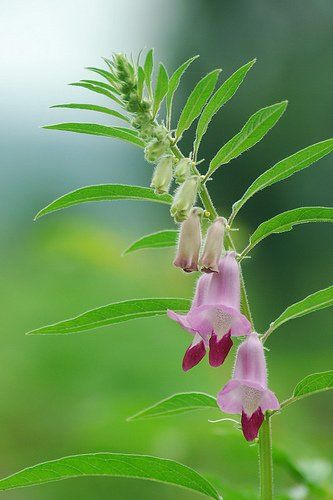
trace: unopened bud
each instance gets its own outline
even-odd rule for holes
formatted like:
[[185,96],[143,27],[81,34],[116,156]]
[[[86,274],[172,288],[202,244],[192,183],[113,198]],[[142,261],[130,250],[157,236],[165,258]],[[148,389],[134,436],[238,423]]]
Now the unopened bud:
[[189,158],[182,158],[178,163],[175,168],[175,170],[174,174],[176,182],[180,184],[183,183],[190,174],[191,170],[191,166],[192,162]]
[[179,238],[177,251],[175,259],[173,263],[176,267],[179,267],[186,272],[198,271],[198,261],[201,244],[201,227],[200,220],[203,210],[200,208],[193,208],[190,213],[189,217],[181,225]]
[[164,140],[160,141],[156,138],[155,138],[146,146],[145,151],[145,159],[149,162],[154,163],[158,161],[161,157],[162,156],[168,152],[169,152],[170,144],[169,140]]
[[177,190],[171,207],[170,212],[177,222],[181,222],[187,219],[189,215],[190,211],[195,203],[197,195],[200,180],[199,176],[194,175],[187,178],[183,184]]
[[218,269],[219,262],[223,248],[223,241],[225,228],[227,223],[226,219],[222,217],[218,217],[212,224],[209,228],[207,232],[204,248],[202,256],[200,260],[200,265],[201,271],[207,273],[218,272],[219,268]]
[[173,157],[169,155],[170,156],[165,156],[160,159],[154,171],[150,187],[154,188],[156,194],[163,194],[168,192],[171,183],[173,171]]

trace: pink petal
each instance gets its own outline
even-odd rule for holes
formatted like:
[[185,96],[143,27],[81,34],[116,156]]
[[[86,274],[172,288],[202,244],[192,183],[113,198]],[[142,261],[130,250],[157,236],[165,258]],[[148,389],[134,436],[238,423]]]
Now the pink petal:
[[183,315],[179,314],[172,310],[167,310],[167,316],[172,319],[178,322],[179,325],[184,329],[193,334],[195,334],[195,329],[194,331],[188,321],[188,314]]
[[262,401],[260,405],[263,411],[270,410],[276,410],[280,409],[280,405],[278,400],[274,393],[271,390],[267,389],[263,395]]
[[243,406],[242,405],[242,392],[241,383],[236,380],[230,380],[218,394],[217,399],[218,404],[221,410],[227,413],[234,414],[241,414]]

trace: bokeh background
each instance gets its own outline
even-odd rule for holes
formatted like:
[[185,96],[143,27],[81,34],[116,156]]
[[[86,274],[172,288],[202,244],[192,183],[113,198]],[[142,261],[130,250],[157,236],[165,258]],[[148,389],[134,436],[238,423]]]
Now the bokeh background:
[[[264,141],[217,173],[212,197],[224,215],[254,178],[277,161],[304,147],[333,135],[332,80],[333,5],[331,0],[258,1],[202,0],[77,1],[1,0],[0,36],[1,100],[0,260],[1,278],[1,347],[0,351],[1,433],[0,472],[2,477],[32,464],[70,454],[97,451],[143,453],[172,458],[219,478],[223,486],[257,492],[257,447],[248,445],[230,423],[210,424],[207,419],[220,417],[219,413],[205,412],[175,418],[127,423],[126,417],[177,391],[199,390],[215,394],[228,379],[232,362],[214,371],[204,363],[184,375],[179,364],[190,337],[166,318],[139,320],[84,334],[65,337],[25,337],[26,331],[114,301],[136,297],[191,296],[195,279],[171,268],[172,251],[164,250],[121,256],[122,251],[138,236],[172,226],[167,207],[134,202],[104,203],[73,208],[33,223],[34,214],[54,198],[83,185],[112,182],[148,185],[152,170],[135,147],[108,139],[39,129],[40,125],[65,121],[106,121],[102,118],[74,110],[49,110],[50,105],[65,102],[91,102],[106,104],[105,98],[65,84],[89,76],[83,67],[101,65],[101,56],[109,57],[114,50],[136,53],[143,47],[155,47],[157,55],[171,71],[194,53],[201,56],[184,77],[176,98],[175,115],[196,81],[213,67],[223,67],[222,79],[255,56],[259,59],[235,97],[218,114],[203,143],[202,156],[207,159],[241,127],[251,113],[264,106],[288,98],[290,108]],[[307,225],[265,240],[243,266],[259,332],[289,304],[332,283],[332,228],[327,225]],[[332,368],[332,311],[326,310],[286,324],[270,338],[268,358],[271,385],[281,399],[288,397],[297,381],[307,374]],[[299,402],[274,419],[275,445],[317,480],[329,481],[332,438],[332,394],[326,393]],[[240,246],[258,223],[282,211],[302,205],[332,205],[332,156],[299,174],[256,195],[239,214]],[[10,499],[156,499],[192,499],[195,495],[172,487],[131,480],[87,478],[5,493]],[[283,498],[316,498],[314,491],[307,494],[285,463],[276,466],[276,489]],[[190,150],[191,132],[183,140],[184,150]]]

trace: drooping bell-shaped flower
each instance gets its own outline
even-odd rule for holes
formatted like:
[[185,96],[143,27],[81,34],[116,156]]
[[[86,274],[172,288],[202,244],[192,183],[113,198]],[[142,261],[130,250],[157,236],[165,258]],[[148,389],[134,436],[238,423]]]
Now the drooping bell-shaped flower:
[[173,172],[173,157],[170,155],[165,155],[159,160],[154,172],[151,183],[150,187],[154,188],[155,192],[158,194],[163,194],[168,192],[171,183]]
[[217,401],[222,411],[233,414],[241,414],[241,420],[244,437],[249,441],[253,440],[257,437],[259,429],[264,419],[264,412],[268,410],[276,410],[280,408],[279,403],[274,393],[267,388],[267,375],[266,364],[263,346],[256,333],[251,333],[240,346],[237,353],[233,377],[218,394]]
[[214,272],[218,272],[218,266],[221,255],[223,248],[223,241],[225,228],[227,223],[226,219],[222,217],[218,217],[212,224],[209,228],[207,232],[204,248],[200,261],[200,265],[201,271],[208,273]]
[[183,362],[183,367],[185,371],[196,365],[203,357],[209,347],[209,361],[211,366],[218,366],[223,363],[233,344],[230,336],[240,336],[249,334],[251,330],[251,325],[247,318],[240,311],[240,281],[239,266],[234,252],[229,252],[220,260],[217,273],[204,274],[198,279],[195,295],[188,314],[182,315],[170,310],[168,312],[168,316],[176,321],[185,329],[194,335],[194,340],[186,352]]
[[187,178],[183,184],[178,188],[175,194],[173,202],[170,209],[170,212],[177,222],[181,222],[187,219],[192,208],[196,201],[200,178],[199,176],[194,175]]
[[188,158],[182,158],[176,165],[174,174],[176,182],[180,184],[184,182],[190,174],[192,161]]
[[187,272],[198,271],[198,262],[201,245],[201,221],[200,221],[203,210],[200,208],[194,207],[191,211],[189,216],[181,225],[179,238],[177,252],[174,262],[175,266],[180,268]]

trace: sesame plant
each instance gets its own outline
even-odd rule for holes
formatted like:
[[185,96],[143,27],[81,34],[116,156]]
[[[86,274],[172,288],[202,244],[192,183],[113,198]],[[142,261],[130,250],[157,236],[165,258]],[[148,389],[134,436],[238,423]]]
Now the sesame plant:
[[[129,247],[125,253],[150,248],[177,247],[173,264],[186,273],[198,273],[194,298],[140,298],[114,303],[85,312],[75,317],[30,331],[30,335],[64,335],[73,334],[132,320],[166,314],[190,335],[190,342],[182,361],[183,371],[192,370],[207,354],[210,368],[219,367],[237,344],[233,374],[226,374],[225,384],[217,396],[196,392],[174,394],[132,416],[131,420],[179,414],[201,409],[220,409],[222,421],[229,414],[242,432],[239,437],[258,447],[259,463],[260,499],[273,499],[272,421],[290,405],[301,399],[333,387],[333,370],[310,374],[298,383],[288,399],[281,402],[268,385],[265,352],[271,335],[277,333],[284,323],[333,304],[333,286],[312,293],[288,307],[261,332],[256,331],[242,270],[243,264],[260,242],[271,235],[291,230],[294,225],[312,222],[333,222],[333,207],[298,207],[279,214],[261,223],[251,235],[244,249],[236,248],[233,237],[234,225],[239,212],[256,193],[310,166],[333,150],[333,138],[306,147],[266,169],[248,188],[240,199],[234,203],[229,214],[217,212],[207,187],[213,184],[215,172],[252,147],[276,124],[286,110],[287,100],[260,109],[251,116],[236,135],[229,140],[206,162],[200,158],[200,146],[215,114],[232,98],[254,64],[254,59],[238,69],[215,90],[221,70],[215,68],[197,83],[187,99],[178,118],[173,114],[173,100],[183,74],[197,58],[193,57],[185,62],[170,76],[161,62],[154,74],[153,50],[149,50],[142,64],[119,53],[105,60],[106,68],[87,68],[104,80],[88,79],[72,84],[107,97],[109,106],[90,104],[61,104],[53,107],[88,110],[107,115],[123,125],[113,126],[91,123],[61,123],[44,127],[49,129],[104,136],[122,140],[141,148],[152,174],[150,187],[114,184],[94,185],[81,188],[60,197],[41,210],[35,218],[72,206],[92,201],[138,200],[169,205],[171,215],[176,225],[174,230],[163,230],[143,236]],[[215,499],[232,497],[220,487],[192,469],[175,461],[155,457],[111,452],[69,456],[33,466],[0,480],[0,490],[40,484],[65,478],[99,475],[148,479],[176,485]],[[311,498],[328,498],[329,491],[313,483],[300,473],[297,480],[306,486]],[[181,148],[182,137],[196,123],[192,150],[188,153]],[[258,496],[243,497],[235,485],[232,498],[258,498]]]

